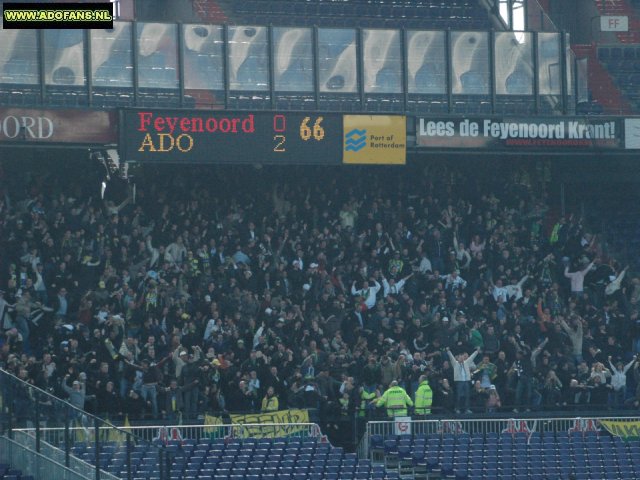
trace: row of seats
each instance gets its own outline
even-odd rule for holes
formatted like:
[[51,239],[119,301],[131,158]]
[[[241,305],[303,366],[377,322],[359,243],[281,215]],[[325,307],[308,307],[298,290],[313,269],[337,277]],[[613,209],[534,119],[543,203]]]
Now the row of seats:
[[355,17],[364,18],[371,17],[405,19],[421,18],[434,19],[453,19],[457,18],[472,19],[482,14],[486,15],[486,10],[477,3],[458,2],[454,0],[445,5],[439,4],[398,4],[394,5],[384,4],[375,4],[351,2],[292,2],[285,0],[271,0],[266,2],[258,0],[251,0],[242,2],[234,2],[234,14],[258,14],[282,16],[287,15],[311,16],[320,17],[324,16]]
[[640,109],[640,68],[640,46],[610,47],[599,46],[598,51],[598,58],[613,77],[616,83],[622,92],[628,99],[634,110]]
[[388,3],[354,2],[319,2],[315,1],[293,2],[282,0],[251,0],[233,3],[233,16],[236,21],[248,24],[262,24],[266,21],[280,26],[311,26],[316,25],[324,27],[404,28],[431,29],[437,28],[482,29],[490,28],[487,11],[477,2],[453,0],[445,3],[435,2],[400,2],[392,4]]
[[[74,87],[67,88],[63,87],[47,87],[45,91],[45,98],[44,105],[60,107],[85,107],[89,105],[89,96],[86,89]],[[41,90],[36,87],[22,86],[0,85],[0,105],[31,106],[41,105]],[[92,105],[99,108],[113,108],[133,106],[135,102],[133,89],[124,89],[94,88],[92,98]],[[180,99],[178,91],[171,91],[151,89],[141,89],[138,94],[137,106],[175,108],[180,107]],[[196,102],[192,96],[186,94],[181,104],[186,108],[195,108]]]
[[[181,478],[195,480],[217,478],[251,478],[255,480],[272,480],[283,478],[304,479],[302,478],[351,479],[362,480],[392,478],[388,476],[383,465],[373,465],[370,460],[359,461],[354,453],[345,453],[342,448],[312,439],[269,439],[240,441],[231,439],[201,439],[169,442],[165,450],[168,455],[168,467],[171,478]],[[138,444],[128,456],[126,446],[115,442],[107,442],[101,446],[98,460],[100,467],[117,476],[127,475],[127,458],[131,458],[131,471],[135,477],[152,479],[160,476],[160,457],[154,444]],[[96,463],[96,453],[94,447],[77,442],[71,450],[74,455],[90,463]]]
[[441,434],[385,437],[378,435],[371,437],[371,450],[374,457],[382,457],[388,471],[396,471],[400,474],[436,473],[442,477],[464,480],[513,479],[536,478],[540,480],[577,478],[583,480],[600,479],[640,479],[640,443],[636,441],[626,442],[619,438],[591,431],[585,432],[528,433],[524,432],[502,434],[492,433],[484,435],[455,434]]

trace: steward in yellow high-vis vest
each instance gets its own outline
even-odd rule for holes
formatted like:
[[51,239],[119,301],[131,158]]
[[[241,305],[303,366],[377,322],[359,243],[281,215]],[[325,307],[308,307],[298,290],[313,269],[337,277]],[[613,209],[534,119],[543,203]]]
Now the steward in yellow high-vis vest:
[[421,375],[419,379],[419,386],[416,391],[415,396],[415,415],[427,415],[431,414],[431,408],[433,400],[433,393],[428,381],[428,379],[425,375]]
[[392,381],[389,388],[384,393],[376,402],[376,406],[379,407],[386,406],[387,414],[389,417],[400,416],[408,416],[408,411],[406,407],[413,406],[413,402],[404,389],[398,385],[398,381]]
[[361,387],[360,392],[361,399],[360,406],[358,413],[358,417],[363,417],[367,416],[367,410],[373,409],[373,406],[368,406],[372,401],[376,399],[377,396],[376,391],[370,392],[365,389]]

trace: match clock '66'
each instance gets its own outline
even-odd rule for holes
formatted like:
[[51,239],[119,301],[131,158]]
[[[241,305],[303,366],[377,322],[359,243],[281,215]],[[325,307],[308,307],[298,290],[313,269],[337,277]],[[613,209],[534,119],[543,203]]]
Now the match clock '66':
[[340,114],[325,113],[226,111],[211,112],[179,110],[129,109],[121,111],[120,151],[124,161],[173,163],[255,163],[278,164],[340,164],[342,157],[342,118]]

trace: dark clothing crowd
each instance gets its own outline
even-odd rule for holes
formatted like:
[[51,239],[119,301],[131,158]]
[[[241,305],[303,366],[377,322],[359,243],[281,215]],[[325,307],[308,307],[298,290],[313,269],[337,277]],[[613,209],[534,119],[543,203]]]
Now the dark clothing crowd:
[[20,176],[0,174],[0,368],[102,417],[196,421],[203,414],[271,411],[288,408],[310,408],[322,416],[339,415],[343,418],[386,416],[375,402],[394,380],[413,398],[424,374],[433,390],[433,414],[487,413],[505,411],[640,409],[640,368],[634,358],[640,347],[638,308],[640,281],[603,248],[602,236],[576,212],[562,215],[549,195],[550,177],[547,165],[517,166],[481,173],[440,163],[429,168],[375,169],[305,167],[273,170],[244,167],[145,170],[118,195],[101,197],[99,188],[78,174],[34,171]]

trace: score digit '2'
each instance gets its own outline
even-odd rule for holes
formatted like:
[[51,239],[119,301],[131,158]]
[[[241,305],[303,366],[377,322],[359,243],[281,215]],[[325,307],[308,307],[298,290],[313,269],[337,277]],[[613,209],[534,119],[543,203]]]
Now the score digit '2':
[[[324,118],[320,116],[313,121],[312,127],[310,124],[312,120],[311,117],[304,117],[299,127],[300,138],[306,142],[313,138],[314,140],[319,141],[323,140],[325,136],[325,131],[321,124]],[[286,152],[285,142],[286,144],[286,115],[278,114],[273,116],[273,129],[275,133],[273,139],[275,143],[273,150],[275,152]]]

